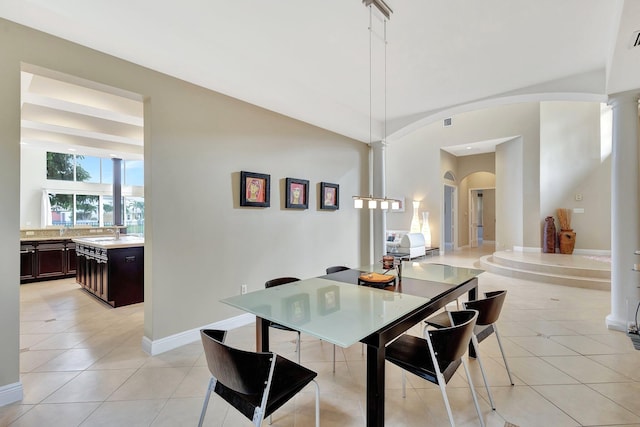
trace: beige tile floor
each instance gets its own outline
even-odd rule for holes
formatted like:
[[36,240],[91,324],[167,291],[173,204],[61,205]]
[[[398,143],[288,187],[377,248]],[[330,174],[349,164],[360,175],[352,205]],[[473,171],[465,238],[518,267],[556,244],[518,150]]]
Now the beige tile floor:
[[[209,375],[199,341],[152,358],[142,351],[143,311],[141,304],[115,309],[108,308],[80,290],[72,279],[21,285],[21,380],[24,386],[24,398],[22,402],[0,408],[0,426],[193,426],[197,423]],[[509,292],[499,324],[515,383],[513,387],[509,385],[495,337],[490,337],[481,344],[481,353],[490,381],[497,409],[491,411],[476,360],[469,362],[486,425],[503,427],[507,421],[518,426],[640,426],[640,351],[635,351],[626,334],[607,330],[604,321],[610,306],[610,292],[543,284],[484,273],[480,277],[480,292],[505,288]],[[326,426],[364,426],[365,364],[360,344],[345,349],[338,348],[336,374],[331,371],[332,345],[304,335],[301,353],[303,364],[318,372],[321,391],[321,425]],[[401,376],[398,368],[387,364],[386,426],[447,426],[448,422],[439,389],[426,382],[410,375],[406,399],[401,397]],[[313,392],[310,386],[273,416],[273,426],[300,427],[313,425]],[[458,426],[479,425],[463,373],[461,369],[447,388]],[[206,425],[232,427],[252,424],[214,395],[207,414]],[[451,255],[429,258],[424,262],[443,262],[461,266],[473,266],[479,257],[493,249],[485,245],[484,249],[463,250]],[[227,342],[241,348],[254,349],[254,327],[250,325],[229,332]],[[295,361],[294,334],[279,332],[273,335],[273,350]],[[410,333],[421,333],[418,325]]]

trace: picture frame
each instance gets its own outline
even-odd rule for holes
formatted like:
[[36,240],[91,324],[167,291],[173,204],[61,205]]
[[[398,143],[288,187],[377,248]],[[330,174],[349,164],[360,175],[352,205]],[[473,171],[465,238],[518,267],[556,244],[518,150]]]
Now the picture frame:
[[320,315],[326,315],[338,311],[340,308],[340,288],[336,285],[330,285],[317,289],[318,310]]
[[301,325],[308,322],[311,318],[310,297],[308,293],[299,293],[283,299],[285,316],[288,321],[296,325]]
[[308,209],[308,202],[309,182],[308,180],[292,178],[286,178],[285,183],[286,188],[285,195],[286,199],[285,204],[285,208],[292,209]]
[[339,185],[325,182],[320,182],[320,209],[325,210],[339,210]]
[[240,188],[240,206],[249,207],[270,207],[270,175],[266,174],[243,171],[241,171]]

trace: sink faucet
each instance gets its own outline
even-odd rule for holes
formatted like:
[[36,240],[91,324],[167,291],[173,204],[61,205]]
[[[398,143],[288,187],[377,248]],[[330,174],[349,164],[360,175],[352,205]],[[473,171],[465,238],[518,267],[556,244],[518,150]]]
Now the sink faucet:
[[114,235],[114,240],[120,240],[120,229],[119,227],[116,227],[107,229],[109,231],[113,233]]

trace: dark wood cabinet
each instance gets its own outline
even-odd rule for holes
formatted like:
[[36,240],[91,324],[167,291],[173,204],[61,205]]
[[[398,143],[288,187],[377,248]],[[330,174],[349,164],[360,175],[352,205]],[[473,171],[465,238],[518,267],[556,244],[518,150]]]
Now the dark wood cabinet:
[[107,249],[78,243],[76,251],[77,259],[76,280],[84,289],[114,307],[144,302],[144,246]]
[[20,277],[21,283],[24,281],[34,280],[36,277],[36,245],[32,243],[21,243],[20,248]]
[[76,266],[75,243],[69,239],[61,239],[59,240],[41,240],[22,242],[20,248],[21,273],[20,277],[21,283],[25,283],[34,281],[49,280],[75,276],[76,272]]
[[66,244],[66,275],[71,277],[75,275],[77,266],[76,247],[74,242],[70,242]]
[[65,273],[65,256],[66,250],[64,242],[43,242],[38,244],[36,257],[37,273],[37,278],[47,279],[63,277]]

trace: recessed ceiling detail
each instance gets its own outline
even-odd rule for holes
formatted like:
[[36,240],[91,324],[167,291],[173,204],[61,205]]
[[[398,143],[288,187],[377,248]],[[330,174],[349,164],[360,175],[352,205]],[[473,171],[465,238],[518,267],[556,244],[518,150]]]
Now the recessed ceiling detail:
[[51,151],[64,152],[73,149],[76,154],[109,157],[113,154],[124,159],[142,159],[144,138],[143,127],[143,103],[138,100],[43,75],[22,71],[21,120],[21,143],[26,146],[33,146]]

